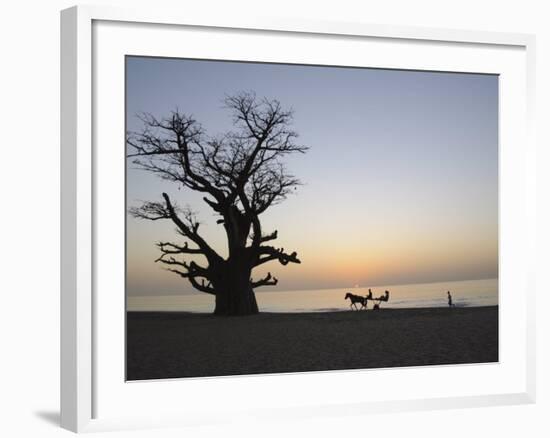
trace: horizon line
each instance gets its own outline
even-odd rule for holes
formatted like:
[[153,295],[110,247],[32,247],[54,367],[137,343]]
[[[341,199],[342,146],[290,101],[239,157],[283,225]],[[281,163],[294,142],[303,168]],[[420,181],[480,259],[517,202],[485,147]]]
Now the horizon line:
[[[409,285],[427,285],[439,283],[452,282],[480,281],[485,280],[499,280],[498,276],[494,277],[473,278],[458,280],[447,280],[429,281],[412,283],[408,282],[388,284],[381,284],[361,286],[357,287],[353,286],[343,286],[316,288],[293,289],[277,290],[265,290],[263,291],[259,290],[253,292],[255,293],[271,293],[286,292],[319,291],[332,290],[341,288],[344,289],[361,289],[379,287],[389,287]],[[204,293],[196,290],[192,290],[189,292],[175,294],[153,295],[134,295],[130,294],[126,291],[125,296],[135,298],[146,297],[159,297],[190,296],[198,294],[205,295]]]

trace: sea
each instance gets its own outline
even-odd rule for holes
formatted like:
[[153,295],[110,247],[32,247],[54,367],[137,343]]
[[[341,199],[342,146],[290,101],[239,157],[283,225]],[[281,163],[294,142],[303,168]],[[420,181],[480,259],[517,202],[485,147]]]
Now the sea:
[[[498,279],[489,279],[416,284],[372,286],[373,296],[377,297],[382,295],[386,289],[390,291],[389,301],[380,303],[382,308],[417,308],[448,307],[447,291],[451,292],[455,307],[473,307],[498,305]],[[367,295],[369,287],[363,287],[310,290],[282,291],[259,291],[255,293],[259,307],[262,312],[320,312],[349,310],[350,301],[344,299],[346,293],[350,292],[357,295]],[[181,311],[203,313],[213,312],[214,306],[214,296],[198,292],[193,294],[148,296],[127,296],[127,311]],[[373,307],[373,302],[369,300],[369,309]]]

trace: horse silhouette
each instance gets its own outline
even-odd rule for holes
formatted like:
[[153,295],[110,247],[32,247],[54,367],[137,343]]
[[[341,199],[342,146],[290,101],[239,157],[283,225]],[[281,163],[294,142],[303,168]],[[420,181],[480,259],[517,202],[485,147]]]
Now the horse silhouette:
[[[359,295],[355,295],[348,292],[345,296],[345,300],[349,298],[350,300],[350,307],[353,311],[353,309],[357,310],[366,309],[367,303],[367,298],[364,297]],[[361,303],[361,308],[357,308],[357,303]]]

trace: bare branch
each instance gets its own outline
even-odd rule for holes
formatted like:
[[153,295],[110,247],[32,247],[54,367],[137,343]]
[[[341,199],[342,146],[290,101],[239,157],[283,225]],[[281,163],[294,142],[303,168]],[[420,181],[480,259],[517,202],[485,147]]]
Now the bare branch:
[[165,255],[186,254],[204,254],[200,248],[189,248],[188,243],[189,242],[185,242],[183,246],[180,246],[170,242],[158,242],[157,246],[163,254],[156,261],[161,260]]
[[252,288],[255,288],[263,286],[273,286],[277,284],[278,283],[278,279],[276,277],[272,277],[271,273],[269,272],[266,277],[260,280],[254,282],[251,278],[250,284],[251,283]]
[[161,219],[170,219],[170,214],[163,204],[156,202],[145,202],[139,207],[133,207],[129,209],[129,213],[134,217],[140,219],[145,219],[154,221]]
[[270,234],[262,236],[259,240],[261,244],[262,243],[273,240],[276,240],[278,236],[278,234],[277,229]]
[[168,269],[168,271],[173,272],[179,275],[184,278],[187,278],[194,288],[202,292],[214,295],[216,294],[216,290],[212,287],[211,282],[205,283],[204,279],[199,283],[196,278],[201,276],[197,275],[190,275],[186,272],[176,269]]
[[278,249],[271,246],[261,246],[258,251],[258,257],[255,266],[258,266],[264,263],[274,260],[278,260],[280,264],[285,265],[289,263],[301,263],[297,256],[297,252],[293,252],[290,254],[285,253],[283,248]]
[[208,244],[198,233],[198,228],[200,224],[196,221],[193,213],[188,209],[184,214],[185,221],[183,220],[177,215],[175,206],[172,203],[169,197],[165,192],[162,195],[166,203],[166,210],[169,214],[169,218],[176,224],[180,233],[195,243],[201,250],[206,257],[218,260],[222,259]]

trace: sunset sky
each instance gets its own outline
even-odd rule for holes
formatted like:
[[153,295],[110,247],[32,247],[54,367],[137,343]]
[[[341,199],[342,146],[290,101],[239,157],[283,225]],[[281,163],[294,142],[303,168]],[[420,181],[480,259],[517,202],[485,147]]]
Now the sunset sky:
[[[291,197],[263,214],[264,233],[277,229],[280,238],[273,245],[284,247],[287,252],[297,251],[302,263],[283,266],[271,261],[255,273],[256,278],[269,271],[279,278],[279,285],[264,290],[324,289],[329,288],[491,278],[498,276],[498,77],[491,75],[421,72],[373,69],[222,62],[129,57],[127,61],[127,125],[129,130],[140,130],[142,124],[135,115],[146,111],[160,118],[177,107],[182,112],[193,115],[212,135],[231,129],[230,115],[222,106],[223,96],[252,90],[259,96],[278,99],[283,106],[294,108],[294,129],[300,134],[299,141],[311,148],[305,155],[289,156],[286,161],[287,168],[304,183]],[[167,295],[190,293],[193,289],[187,282],[154,263],[159,254],[154,242],[161,240],[181,241],[168,221],[142,221],[129,217],[127,225],[127,291],[129,295]],[[212,212],[196,194],[137,169],[128,160],[127,183],[127,207],[139,205],[139,200],[160,200],[163,190],[181,205],[189,204],[200,215],[202,235],[221,253],[226,253],[225,235]]]

